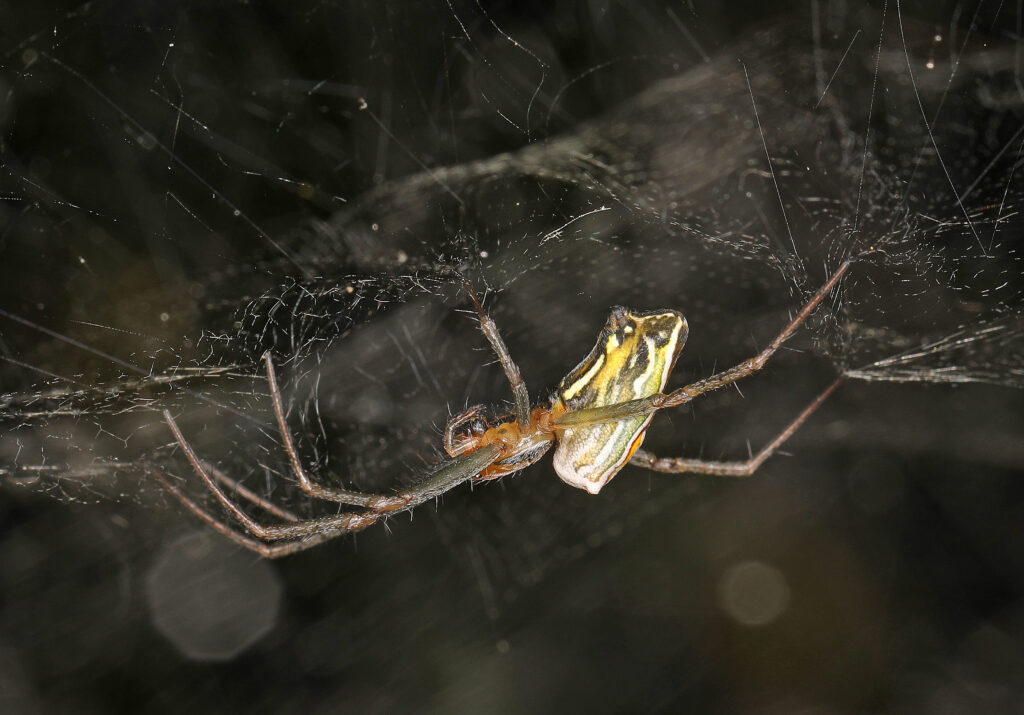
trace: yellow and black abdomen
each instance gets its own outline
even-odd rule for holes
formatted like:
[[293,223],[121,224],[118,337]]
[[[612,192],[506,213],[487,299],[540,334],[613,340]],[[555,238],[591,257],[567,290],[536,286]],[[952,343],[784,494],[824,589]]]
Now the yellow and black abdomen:
[[[662,391],[687,337],[687,322],[678,311],[666,310],[637,313],[615,306],[590,355],[560,382],[552,401],[555,412],[607,406],[649,396]],[[595,494],[623,467],[642,442],[653,413],[610,422],[565,429],[559,432],[554,464],[559,477],[568,484]]]

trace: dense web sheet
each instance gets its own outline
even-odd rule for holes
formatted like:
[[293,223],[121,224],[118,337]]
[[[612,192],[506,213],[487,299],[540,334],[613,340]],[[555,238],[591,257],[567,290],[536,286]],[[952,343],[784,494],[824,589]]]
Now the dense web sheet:
[[[47,493],[69,508],[77,501],[147,513],[146,539],[191,519],[148,475],[155,464],[197,499],[207,498],[160,415],[170,409],[199,455],[261,495],[305,515],[332,513],[297,491],[273,419],[260,357],[269,349],[280,372],[289,419],[307,468],[328,484],[368,490],[396,490],[441,463],[440,432],[449,415],[478,402],[506,412],[511,397],[460,288],[463,275],[481,290],[537,401],[586,354],[611,305],[681,310],[692,330],[671,387],[747,358],[768,341],[843,259],[855,263],[840,286],[763,375],[658,420],[648,443],[658,454],[738,458],[770,436],[838,374],[849,378],[832,416],[809,426],[793,451],[885,449],[1022,468],[1018,388],[1024,387],[1024,283],[1021,279],[1024,121],[1019,7],[955,4],[945,9],[891,2],[851,6],[814,2],[762,18],[682,4],[648,3],[494,12],[477,3],[423,3],[354,10],[345,3],[296,10],[115,8],[101,3],[75,6],[53,16],[4,8],[0,200],[0,477],[4,489]],[[510,483],[463,490],[418,511],[493,617],[529,585],[658,513],[700,503],[712,481],[658,477],[627,468],[598,499],[568,491],[546,461]],[[386,585],[370,579],[358,632],[370,631],[411,577]],[[994,391],[958,403],[951,384],[985,383]],[[988,422],[980,417],[990,393],[999,395]],[[930,383],[928,391],[867,383]],[[356,558],[351,539],[331,553]],[[979,408],[966,418],[953,404]]]
[[[211,191],[212,206],[192,206],[170,186],[149,199],[162,203],[147,243],[159,243],[159,257],[132,264],[140,286],[107,286],[103,275],[120,269],[107,246],[97,267],[76,238],[40,237],[50,231],[87,233],[95,243],[115,243],[133,218],[129,203],[111,215],[34,178],[32,162],[52,173],[51,159],[18,153],[23,126],[11,126],[5,166],[11,186],[7,250],[10,264],[51,241],[64,243],[68,263],[52,268],[69,286],[66,303],[29,274],[10,288],[33,282],[38,303],[15,293],[5,309],[7,385],[30,384],[5,394],[5,473],[84,477],[154,458],[153,442],[167,436],[155,416],[166,407],[210,421],[214,409],[249,430],[267,425],[259,357],[268,348],[293,377],[291,393],[313,442],[327,439],[324,413],[373,429],[433,437],[445,406],[477,399],[474,380],[488,380],[485,402],[506,399],[487,356],[474,351],[471,321],[451,315],[466,302],[457,292],[461,273],[496,293],[494,308],[539,398],[576,359],[611,303],[679,307],[702,334],[752,348],[751,330],[721,295],[743,290],[792,311],[839,260],[854,256],[857,268],[817,321],[815,349],[854,379],[1022,385],[1021,289],[1015,241],[1021,192],[1013,180],[1023,149],[1016,114],[1006,109],[1016,93],[1017,48],[980,37],[944,38],[890,10],[865,25],[767,28],[649,85],[608,111],[569,127],[566,98],[586,76],[557,86],[546,75],[549,64],[522,42],[518,59],[540,75],[519,120],[505,117],[525,147],[459,164],[430,166],[379,117],[383,101],[354,96],[342,116],[388,145],[373,164],[379,186],[351,197],[323,196],[324,190],[252,156],[187,110],[184,87],[170,97],[176,42],[169,42],[157,86],[140,99],[163,120],[152,128],[77,68],[26,39],[8,53],[22,92],[58,84],[75,93],[98,132],[124,131],[142,159],[166,167],[168,178]],[[207,160],[269,192],[279,185],[327,211],[321,218],[295,218],[293,229],[266,228],[181,155],[187,138],[197,138]],[[237,219],[228,236],[195,243],[172,219],[222,220],[226,209]],[[526,81],[482,54],[484,81]],[[348,471],[394,473],[398,461]],[[737,354],[708,348],[703,355],[722,362]],[[452,95],[426,118],[457,109]]]

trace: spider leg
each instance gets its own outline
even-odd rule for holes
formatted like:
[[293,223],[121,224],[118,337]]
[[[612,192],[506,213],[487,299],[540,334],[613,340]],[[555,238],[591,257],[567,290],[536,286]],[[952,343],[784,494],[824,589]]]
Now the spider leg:
[[394,511],[408,509],[446,492],[477,474],[499,458],[503,452],[500,447],[490,445],[462,458],[448,463],[433,475],[413,485],[408,489],[394,496],[376,495],[381,506],[357,512],[351,512],[321,519],[295,522],[291,524],[266,526],[258,523],[235,504],[225,493],[210,475],[206,467],[184,437],[170,413],[165,411],[164,416],[176,439],[194,469],[221,503],[252,533],[259,538],[271,540],[300,537],[328,529],[335,530],[356,531],[368,526],[381,517]]
[[496,445],[486,445],[478,450],[447,463],[432,475],[412,485],[398,494],[396,498],[405,501],[408,509],[440,496],[477,475],[500,458],[503,454],[503,448]]
[[497,356],[512,390],[514,397],[517,423],[522,427],[529,426],[530,404],[529,393],[518,367],[511,356],[499,333],[496,323],[485,311],[470,282],[464,279],[464,286],[476,309],[478,316],[481,330]]
[[170,482],[164,475],[155,468],[151,468],[152,475],[194,514],[218,532],[237,544],[249,549],[266,558],[277,558],[307,549],[346,533],[342,531],[326,532],[304,540],[274,544],[268,544],[240,534],[221,521],[217,519],[199,506]]
[[771,342],[768,346],[757,355],[729,369],[685,386],[669,394],[663,407],[670,407],[685,403],[706,392],[714,390],[742,379],[761,369],[772,355],[789,339],[835,286],[851,265],[851,261],[847,260],[841,264],[824,285],[822,285],[791,321]]
[[786,342],[835,286],[851,265],[851,261],[847,260],[839,266],[826,283],[819,289],[790,322],[771,342],[766,348],[756,355],[731,368],[685,386],[667,394],[659,393],[648,397],[606,406],[581,409],[564,413],[552,421],[555,427],[574,427],[615,421],[685,404],[706,392],[715,390],[749,376],[762,368],[771,356]]
[[[300,539],[303,545],[313,541],[318,544],[337,535],[361,530],[393,512],[411,508],[440,495],[473,477],[501,456],[503,450],[495,445],[487,446],[471,454],[448,463],[434,474],[395,496],[379,495],[378,507],[334,516],[279,525],[263,525],[252,518],[228,497],[184,437],[170,413],[165,410],[164,417],[193,468],[225,508],[256,538],[269,541],[277,540]],[[238,534],[206,512],[154,470],[157,477],[186,507],[221,533],[230,533],[233,541],[265,555],[282,556],[302,549],[297,548],[272,550],[263,549],[264,545]]]
[[285,521],[296,522],[301,520],[289,511],[258,495],[236,480],[228,476],[209,463],[203,462],[205,469],[219,482],[225,485],[234,493],[267,512],[272,514]]
[[[401,508],[402,504],[389,495],[370,494],[323,486],[312,481],[305,472],[287,425],[281,396],[271,355],[268,350],[263,356],[266,367],[269,391],[280,434],[294,473],[303,492],[313,497],[345,504],[373,509]],[[183,448],[187,447],[169,415],[165,410],[165,416]]]
[[[334,530],[355,531],[370,525],[387,511],[370,510],[355,512],[349,512],[328,518],[308,521],[299,521],[284,525],[264,525],[257,522],[233,502],[210,475],[207,469],[187,441],[169,412],[165,410],[164,417],[196,473],[200,476],[224,507],[229,510],[248,531],[258,538],[268,540],[286,539],[312,535],[325,530]],[[369,517],[373,517],[363,525],[362,521]]]
[[835,381],[802,410],[800,414],[780,433],[756,454],[746,461],[712,461],[697,459],[675,458],[660,458],[653,454],[644,450],[636,450],[629,463],[664,473],[698,473],[730,477],[749,477],[787,440],[791,437],[808,418],[842,382],[841,378]]

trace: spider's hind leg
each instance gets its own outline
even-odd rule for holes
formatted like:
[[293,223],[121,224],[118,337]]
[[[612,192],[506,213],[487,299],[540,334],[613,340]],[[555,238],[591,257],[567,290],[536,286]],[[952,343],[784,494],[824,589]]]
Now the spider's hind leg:
[[788,426],[754,456],[745,461],[714,461],[698,459],[674,458],[660,458],[653,454],[644,450],[637,450],[630,461],[631,464],[664,473],[697,473],[730,477],[751,477],[766,459],[775,453],[780,446],[791,437],[810,416],[842,382],[841,378],[835,381],[812,401]]
[[307,539],[275,544],[267,543],[242,535],[206,511],[175,486],[157,469],[151,468],[152,475],[189,510],[212,528],[235,543],[248,549],[266,558],[278,558],[305,550],[345,533],[341,531],[323,533]]
[[659,393],[625,402],[570,411],[557,416],[554,421],[554,426],[568,428],[616,421],[686,404],[703,394],[736,382],[758,372],[766,363],[796,331],[839,282],[852,263],[849,259],[841,264],[827,281],[815,293],[766,348],[756,355],[733,367],[677,389],[667,394]]

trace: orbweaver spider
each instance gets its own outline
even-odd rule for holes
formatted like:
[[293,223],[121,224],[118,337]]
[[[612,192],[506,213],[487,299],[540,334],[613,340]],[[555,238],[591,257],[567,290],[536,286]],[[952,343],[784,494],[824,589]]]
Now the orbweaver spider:
[[[708,461],[699,459],[661,458],[639,449],[655,411],[686,404],[702,394],[726,386],[756,372],[788,340],[848,270],[851,261],[842,264],[762,352],[738,365],[665,394],[661,392],[688,335],[686,319],[673,309],[639,313],[615,306],[592,352],[558,384],[550,403],[531,406],[527,388],[496,327],[469,283],[465,286],[478,314],[481,329],[496,354],[513,392],[515,414],[489,420],[481,417],[482,407],[476,406],[452,418],[445,428],[444,449],[453,459],[425,479],[396,494],[370,494],[317,484],[305,473],[288,428],[271,353],[263,354],[271,400],[281,438],[299,487],[310,496],[362,509],[305,521],[253,493],[199,458],[168,411],[162,414],[190,464],[219,501],[253,536],[245,536],[204,510],[153,468],[153,475],[192,512],[226,537],[270,559],[305,550],[342,534],[359,531],[389,515],[415,507],[467,481],[496,479],[529,467],[555,445],[554,466],[562,481],[596,495],[627,462],[664,473],[697,473],[737,477],[749,476],[786,441],[838,386],[841,378],[832,383],[768,444],[746,461]],[[256,521],[229,498],[218,482],[228,485],[235,493],[286,523],[267,526]]]

